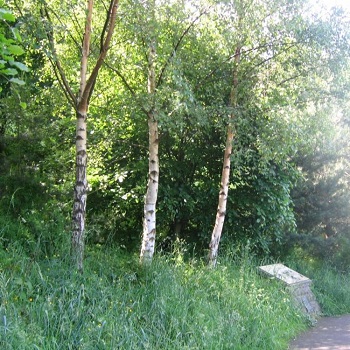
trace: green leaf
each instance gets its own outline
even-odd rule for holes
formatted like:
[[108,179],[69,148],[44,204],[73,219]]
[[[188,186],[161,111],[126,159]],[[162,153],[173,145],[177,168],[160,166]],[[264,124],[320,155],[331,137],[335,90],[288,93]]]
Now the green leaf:
[[9,11],[5,9],[0,8],[0,19],[12,22],[16,21],[15,20],[15,16]]
[[11,45],[7,48],[10,53],[14,55],[20,55],[24,54],[25,51],[20,46],[16,45]]
[[16,78],[12,78],[11,77],[10,82],[20,85],[25,85],[25,82],[23,80]]
[[18,74],[17,70],[13,68],[8,68],[3,70],[2,69],[2,73],[6,75],[11,75],[13,76]]
[[9,63],[13,66],[17,67],[18,69],[22,71],[29,72],[29,68],[24,64],[20,62],[14,61],[10,61]]
[[20,105],[23,110],[25,110],[27,108],[27,104],[24,102],[20,102]]
[[19,32],[18,28],[13,28],[12,26],[11,30],[15,39],[19,42],[22,42],[22,39],[19,33]]

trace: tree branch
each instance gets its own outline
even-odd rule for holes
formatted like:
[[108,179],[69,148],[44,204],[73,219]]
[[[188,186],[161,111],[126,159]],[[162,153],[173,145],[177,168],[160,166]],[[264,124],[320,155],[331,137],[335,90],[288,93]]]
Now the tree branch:
[[103,63],[110,69],[117,74],[117,75],[122,81],[125,86],[129,91],[132,95],[133,96],[135,97],[136,95],[135,91],[133,89],[127,81],[125,77],[122,75],[120,71],[110,65],[109,63],[105,62]]
[[53,57],[50,61],[56,73],[56,77],[60,76],[59,82],[63,89],[65,94],[72,105],[76,106],[77,100],[69,84],[59,59],[58,58],[57,53],[55,47],[54,38],[52,30],[52,23],[47,7],[46,3],[44,3],[44,7],[41,10],[41,17],[46,20],[50,26],[50,30],[47,28],[45,28],[45,31],[50,44]]
[[86,17],[85,27],[82,46],[81,60],[80,71],[80,78],[79,97],[78,104],[86,104],[89,99],[83,97],[86,90],[87,80],[88,63],[88,59],[90,51],[91,36],[92,28],[92,20],[93,4],[93,0],[88,0],[86,12],[87,12]]
[[283,80],[277,84],[276,83],[276,87],[282,86],[284,84],[299,77],[303,76],[305,72],[301,72],[303,73],[299,73],[292,76]]
[[[135,91],[130,85],[123,74],[118,70],[107,63],[105,62],[103,63],[110,69],[117,74],[117,75],[122,81],[122,82],[124,85],[129,91],[132,95],[132,96],[136,98],[136,93]],[[140,107],[143,112],[147,114],[148,112],[140,103],[139,105]]]
[[174,49],[171,54],[170,54],[161,71],[156,84],[157,88],[161,83],[166,69],[170,63],[170,62],[175,55],[179,48],[183,40],[190,30],[195,24],[203,15],[208,13],[209,8],[199,13],[199,15],[193,20],[192,21],[179,38],[177,42],[174,47]]
[[105,22],[103,28],[101,32],[100,41],[100,54],[103,50],[104,44],[105,34],[107,30],[110,19],[112,12],[112,6],[114,5],[114,1],[111,1],[109,5],[109,7],[107,11],[107,14]]
[[[236,57],[237,53],[235,51],[235,53],[229,56],[213,69],[200,81],[195,85],[194,90],[198,89],[205,82],[214,74],[218,71],[221,65],[230,61]],[[241,55],[245,55],[249,53],[269,46],[273,44],[274,41],[273,41],[260,45],[244,51],[241,51]],[[253,66],[253,69],[269,61],[282,53],[283,52],[281,52],[266,59],[262,61]],[[289,45],[286,50],[288,50],[293,47],[297,45],[299,43],[294,43],[290,45]]]
[[[113,1],[112,0],[109,4],[109,6],[108,10],[104,2],[102,2],[107,12],[106,19],[104,23],[103,30],[102,28],[100,39],[100,47],[99,54],[101,55],[102,51],[103,53],[104,46],[105,34],[107,30],[110,19],[110,18],[112,11]],[[88,104],[89,103],[93,92],[95,87],[96,79],[95,79],[93,83],[89,92],[88,100]]]
[[95,65],[83,91],[82,96],[82,100],[87,102],[92,92],[94,84],[96,80],[99,71],[103,63],[106,56],[115,26],[116,20],[116,15],[119,3],[119,0],[111,0],[110,12],[108,16],[109,20],[108,29],[105,40],[103,44],[102,49]]
[[[72,40],[78,49],[80,50],[80,46],[79,42],[75,39],[70,30],[66,30],[68,29],[66,27],[65,29],[68,33],[69,36]],[[63,24],[61,19],[55,11],[51,8],[50,9],[50,10],[57,19],[62,26],[63,28],[64,26],[64,24]]]
[[76,103],[73,101],[72,100],[65,87],[62,81],[61,80],[60,76],[57,70],[57,68],[52,58],[49,58],[49,60],[53,68],[54,72],[54,74],[62,90],[68,101],[72,106],[75,110],[76,106]]

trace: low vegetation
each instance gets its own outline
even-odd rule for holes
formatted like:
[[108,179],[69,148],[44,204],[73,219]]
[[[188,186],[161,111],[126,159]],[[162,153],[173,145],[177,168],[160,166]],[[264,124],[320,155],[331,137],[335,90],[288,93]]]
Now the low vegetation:
[[136,258],[111,248],[94,247],[88,250],[84,275],[72,273],[66,257],[56,255],[50,259],[35,261],[20,252],[18,248],[10,246],[1,255],[0,291],[1,295],[1,349],[200,349],[285,349],[290,339],[307,326],[307,320],[292,304],[288,294],[276,282],[259,277],[254,265],[248,260],[227,258],[213,271],[208,272],[208,268],[198,260],[184,262],[180,253],[156,258],[153,270],[141,269]]
[[[289,295],[278,282],[259,276],[255,263],[246,252],[234,257],[227,253],[215,270],[211,270],[198,259],[190,259],[185,262],[181,251],[158,256],[153,263],[153,269],[140,268],[137,258],[117,249],[98,246],[90,247],[87,252],[85,269],[83,276],[71,271],[68,257],[59,253],[37,261],[26,254],[19,246],[9,245],[6,250],[1,250],[0,293],[1,297],[0,320],[1,349],[200,349],[286,349],[290,340],[311,323],[293,304]],[[326,313],[330,314],[350,311],[349,284],[350,275],[340,277],[331,270],[307,269],[304,264],[303,272],[310,273],[315,280],[315,291]]]
[[323,315],[327,316],[342,315],[350,312],[350,275],[349,270],[342,270],[328,262],[316,260],[306,256],[302,257],[293,255],[293,256],[288,258],[289,265],[293,268],[312,279],[313,283],[313,289],[317,299],[321,306]]

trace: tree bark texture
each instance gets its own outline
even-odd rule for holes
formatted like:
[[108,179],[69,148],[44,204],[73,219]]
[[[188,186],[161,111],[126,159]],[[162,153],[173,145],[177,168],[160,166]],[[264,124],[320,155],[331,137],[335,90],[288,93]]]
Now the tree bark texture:
[[219,244],[225,219],[227,203],[229,183],[230,172],[230,168],[232,148],[232,144],[234,136],[233,128],[230,124],[227,128],[226,141],[221,179],[220,191],[219,194],[218,207],[216,216],[215,225],[212,234],[211,241],[209,247],[209,261],[210,265],[215,266],[217,258]]
[[88,79],[88,63],[90,52],[90,47],[92,27],[93,8],[94,0],[87,0],[85,27],[81,52],[79,91],[76,97],[75,96],[63,69],[55,47],[55,42],[53,28],[49,9],[45,2],[41,12],[43,20],[47,20],[48,24],[46,34],[50,44],[52,57],[48,57],[54,69],[55,75],[59,83],[69,102],[74,106],[76,113],[76,174],[74,190],[74,201],[72,215],[72,236],[71,255],[76,264],[78,271],[82,271],[83,267],[84,236],[87,190],[88,183],[87,180],[87,116],[90,98],[93,91],[98,74],[101,67],[107,54],[115,27],[117,10],[118,10],[119,0],[109,0],[109,7],[100,40],[100,53]]
[[[218,206],[214,228],[213,230],[209,247],[209,255],[208,257],[210,266],[215,267],[217,260],[218,250],[226,214],[227,203],[229,184],[231,164],[232,143],[234,138],[234,132],[232,124],[232,120],[234,116],[233,112],[230,116],[230,120],[227,127],[226,140],[221,180],[220,190],[219,195]],[[233,73],[233,79],[230,97],[230,103],[231,107],[235,107],[237,104],[237,92],[238,80],[237,73],[240,56],[240,47],[237,47],[235,53]]]
[[158,147],[158,124],[151,112],[148,119],[149,133],[149,150],[150,154],[149,159],[149,166],[147,190],[145,198],[144,208],[143,231],[143,238],[140,258],[143,263],[151,262],[154,252],[156,233],[156,205],[158,192],[159,174]]
[[76,266],[79,272],[83,270],[84,237],[85,221],[87,190],[88,183],[87,180],[87,137],[86,128],[87,106],[84,108],[80,108],[77,113],[76,134],[76,174],[74,190],[74,198],[72,220],[73,225],[72,240],[72,255],[75,261]]
[[89,79],[87,79],[88,65],[88,60],[90,52],[90,43],[91,39],[92,23],[93,0],[89,0],[87,6],[87,14],[82,48],[82,52],[80,74],[80,84],[78,97],[76,103],[76,174],[74,190],[74,200],[72,218],[72,224],[73,228],[72,237],[72,256],[78,271],[83,272],[84,237],[86,206],[88,184],[87,177],[87,116],[89,104],[89,99],[93,91],[97,75],[106,56],[115,26],[116,16],[119,0],[111,0],[109,10],[102,35],[100,53],[95,65],[92,70]]
[[[144,207],[143,230],[142,245],[140,255],[140,260],[142,264],[149,263],[151,262],[153,257],[156,237],[156,206],[158,193],[159,175],[158,142],[159,144],[158,133],[158,122],[156,116],[156,112],[153,106],[148,113],[149,146],[149,164],[147,189],[145,197]],[[153,100],[154,98],[156,88],[155,67],[155,58],[156,54],[155,43],[153,42],[150,46],[149,50],[148,65],[148,93]],[[152,100],[152,105],[155,103]]]
[[85,218],[86,210],[87,188],[88,184],[87,179],[87,132],[86,127],[88,104],[84,101],[83,96],[86,87],[88,64],[88,59],[90,48],[93,2],[93,0],[89,0],[87,6],[87,14],[85,26],[85,30],[83,39],[80,72],[80,80],[79,93],[77,101],[76,120],[76,160],[75,167],[76,167],[73,203],[72,224],[73,228],[72,235],[72,256],[78,270],[82,273],[83,267],[84,241]]

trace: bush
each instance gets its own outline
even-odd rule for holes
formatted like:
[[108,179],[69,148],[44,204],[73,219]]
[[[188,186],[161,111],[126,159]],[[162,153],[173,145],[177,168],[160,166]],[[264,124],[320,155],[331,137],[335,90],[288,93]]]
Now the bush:
[[52,256],[63,251],[67,251],[70,239],[66,229],[67,221],[63,212],[58,208],[53,208],[49,204],[40,211],[35,209],[23,211],[16,217],[4,210],[0,210],[0,238],[3,248],[13,245],[20,246],[25,250],[25,252],[35,258],[42,258],[46,256]]

